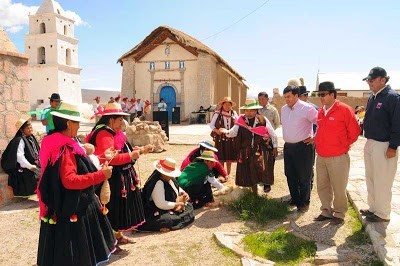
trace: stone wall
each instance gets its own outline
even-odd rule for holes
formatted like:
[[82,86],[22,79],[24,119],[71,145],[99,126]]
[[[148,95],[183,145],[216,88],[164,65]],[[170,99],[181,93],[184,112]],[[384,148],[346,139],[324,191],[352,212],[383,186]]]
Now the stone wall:
[[[5,50],[0,50],[0,155],[3,153],[10,139],[12,139],[16,132],[15,123],[19,118],[21,113],[29,112],[28,69],[28,57],[15,51]],[[11,188],[8,187],[8,177],[0,167],[0,205],[9,201],[13,196]],[[0,27],[0,37],[4,38],[7,37],[2,29]]]
[[[357,106],[366,106],[368,99],[369,98],[363,97],[350,97],[338,96],[337,99],[342,102],[350,106],[354,109],[356,105]],[[278,110],[279,114],[281,113],[281,109],[285,104],[285,102],[284,97],[278,94],[274,94],[273,101],[272,99],[272,103]],[[309,101],[317,105],[317,106],[321,106],[320,98],[316,97],[309,97]]]

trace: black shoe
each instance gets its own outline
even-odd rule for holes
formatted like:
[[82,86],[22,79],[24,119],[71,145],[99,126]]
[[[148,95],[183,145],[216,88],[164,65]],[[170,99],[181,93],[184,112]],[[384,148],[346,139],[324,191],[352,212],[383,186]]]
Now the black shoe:
[[309,205],[304,205],[302,206],[297,206],[297,211],[303,213],[307,212],[309,209]]
[[385,219],[381,218],[378,216],[374,214],[375,215],[367,216],[366,219],[368,222],[390,222],[390,219]]
[[333,217],[330,222],[330,224],[335,225],[339,225],[344,223],[344,219],[336,217]]
[[314,218],[313,220],[316,221],[323,221],[330,220],[333,218],[325,216],[321,214],[320,215]]
[[367,209],[361,209],[360,212],[363,216],[372,216],[375,214],[372,212]]
[[264,193],[267,193],[271,191],[271,185],[268,185],[264,184]]

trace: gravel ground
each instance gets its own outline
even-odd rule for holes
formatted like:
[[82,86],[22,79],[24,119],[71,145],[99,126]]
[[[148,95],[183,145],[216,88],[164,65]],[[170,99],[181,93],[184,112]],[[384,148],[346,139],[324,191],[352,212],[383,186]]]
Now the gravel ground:
[[[196,219],[193,224],[181,230],[167,233],[137,233],[132,236],[137,243],[123,246],[129,253],[124,256],[112,256],[109,265],[240,265],[240,260],[217,246],[213,238],[213,232],[220,231],[253,232],[275,227],[282,223],[282,221],[272,223],[262,229],[250,222],[244,222],[237,219],[225,206],[219,207],[204,208],[196,211]],[[0,253],[1,265],[35,265],[36,259],[39,227],[37,203],[34,196],[29,200],[15,200],[10,204],[0,208],[0,233],[3,237]],[[316,241],[337,246],[340,251],[349,249],[359,256],[357,262],[343,263],[339,265],[365,265],[364,259],[376,259],[371,244],[349,248],[348,237],[352,233],[348,222],[350,217],[346,216],[346,223],[341,226],[333,226],[323,222],[315,223],[311,219],[319,214],[319,200],[315,189],[313,189],[310,210],[301,216],[295,211],[287,218],[296,224],[302,234]],[[196,146],[192,145],[169,145],[166,152],[146,155],[140,158],[136,166],[143,184],[153,170],[152,162],[166,157],[175,158],[180,164],[184,157]],[[288,190],[283,170],[283,158],[280,154],[275,167],[275,178],[276,182],[268,196],[272,198],[288,198]],[[235,173],[235,164],[232,172]]]

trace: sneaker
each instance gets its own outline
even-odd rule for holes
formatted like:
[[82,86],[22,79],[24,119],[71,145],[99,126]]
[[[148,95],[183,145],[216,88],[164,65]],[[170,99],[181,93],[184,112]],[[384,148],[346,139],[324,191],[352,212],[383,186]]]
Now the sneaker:
[[302,206],[297,206],[297,211],[303,213],[307,212],[309,209],[309,205],[304,205]]
[[321,214],[320,215],[314,218],[313,221],[323,221],[330,220],[333,218],[325,216]]
[[365,219],[369,222],[390,222],[390,219],[384,219],[374,214],[370,216],[365,217],[367,218]]
[[360,212],[363,216],[371,216],[375,214],[367,209],[361,209]]
[[335,225],[339,225],[344,223],[344,219],[337,217],[333,217],[330,222],[330,224]]
[[271,191],[271,185],[268,185],[264,184],[264,193],[267,193]]

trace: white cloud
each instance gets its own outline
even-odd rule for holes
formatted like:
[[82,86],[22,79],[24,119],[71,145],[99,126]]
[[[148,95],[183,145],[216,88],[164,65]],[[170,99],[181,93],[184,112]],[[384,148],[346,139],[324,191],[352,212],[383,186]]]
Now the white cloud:
[[[14,3],[10,0],[0,0],[0,26],[4,27],[5,30],[11,33],[16,33],[22,30],[24,26],[29,24],[29,19],[28,15],[36,13],[39,7],[37,6],[27,6],[20,3]],[[67,10],[65,12],[65,16],[74,20],[75,21],[75,25],[79,26],[83,26],[90,27],[90,25],[86,22],[78,15],[75,12]]]
[[258,95],[258,93],[263,91],[267,92],[270,99],[273,97],[273,89],[271,88],[266,88],[254,83],[248,83],[249,90],[247,92],[247,98],[252,98],[256,99]]
[[72,11],[68,10],[66,11],[64,11],[64,15],[69,18],[74,20],[76,26],[81,26],[90,27],[90,26],[86,21],[82,20],[82,19],[79,15]]

